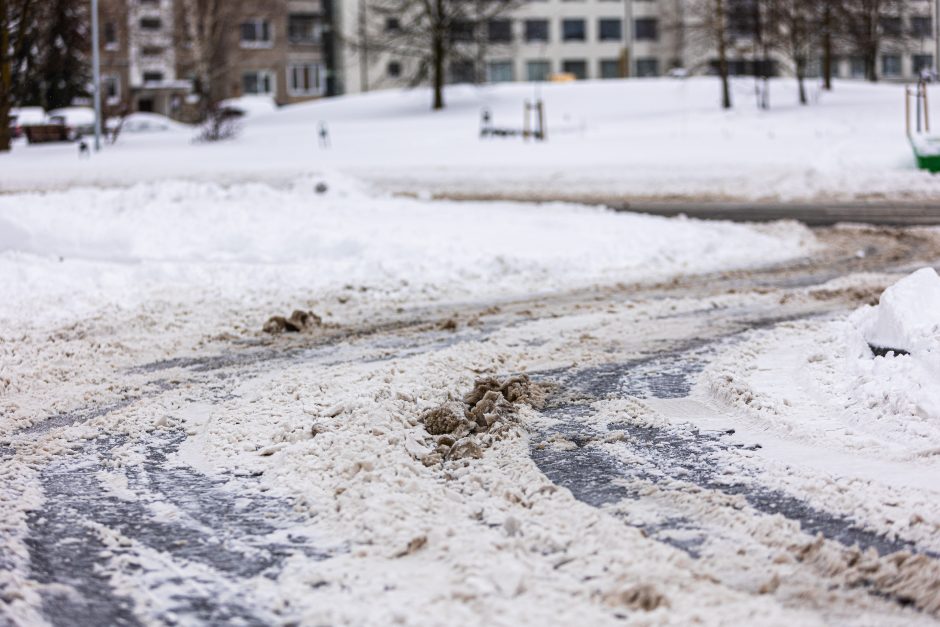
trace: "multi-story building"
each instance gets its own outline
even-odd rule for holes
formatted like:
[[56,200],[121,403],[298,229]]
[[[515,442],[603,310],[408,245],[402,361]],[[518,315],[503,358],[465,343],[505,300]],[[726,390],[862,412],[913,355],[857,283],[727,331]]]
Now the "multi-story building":
[[[449,82],[543,80],[554,74],[569,74],[579,79],[661,76],[675,69],[690,74],[716,72],[717,56],[708,35],[699,27],[693,0],[533,0],[487,24],[467,39],[485,42],[485,49],[476,61],[453,61],[448,69]],[[400,19],[385,17],[370,9],[370,0],[341,0],[334,19],[341,40],[355,44],[343,48],[339,67],[344,91],[350,93],[406,85],[413,75],[415,61],[385,50],[382,43]],[[904,14],[884,17],[880,26],[885,35],[875,70],[880,79],[912,79],[924,70],[933,67],[940,40],[935,18],[940,0],[908,0]],[[764,73],[787,74],[791,71],[787,59],[775,52],[765,58],[740,20],[729,14],[729,69],[732,74]],[[853,54],[844,46],[837,50],[834,68],[837,77],[864,78],[866,59]],[[726,6],[734,6],[735,0],[727,0]],[[738,0],[738,4],[748,4],[748,0]]]
[[[709,38],[696,23],[695,0],[531,0],[477,28],[453,33],[464,53],[447,67],[449,82],[539,81],[560,73],[583,79],[660,76],[675,70],[690,74],[715,72],[718,59]],[[398,55],[382,45],[407,17],[383,15],[370,6],[375,0],[223,0],[218,18],[226,20],[212,66],[214,90],[219,98],[268,94],[280,105],[331,95],[406,86],[414,75],[416,59]],[[199,112],[192,48],[181,8],[186,0],[100,0],[103,91],[108,111],[151,111],[189,120]],[[833,74],[845,78],[864,78],[869,65],[884,80],[909,80],[934,67],[940,39],[936,17],[940,0],[908,0],[902,14],[885,16],[879,26],[885,35],[877,58],[868,60],[837,44]],[[725,0],[729,10],[729,69],[732,74],[789,74],[788,60],[778,54],[764,55],[747,26],[749,0]]]
[[[279,104],[295,103],[337,93],[333,84],[332,0],[225,0],[217,17],[222,20],[221,36],[212,52],[212,82],[218,97],[231,98],[247,95],[269,95]],[[156,112],[180,119],[193,118],[199,110],[192,46],[181,3],[185,0],[102,0],[100,10],[103,100],[109,112],[132,111]]]

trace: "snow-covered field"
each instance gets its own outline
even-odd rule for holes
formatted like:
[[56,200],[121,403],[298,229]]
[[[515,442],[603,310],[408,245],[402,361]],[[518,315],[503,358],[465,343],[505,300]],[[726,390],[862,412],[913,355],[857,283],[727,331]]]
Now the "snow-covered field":
[[[192,146],[193,130],[122,136],[118,144],[89,160],[79,161],[74,146],[18,146],[11,155],[0,155],[0,190],[19,190],[180,178],[226,182],[266,180],[290,184],[312,173],[330,168],[378,183],[389,189],[410,192],[423,190],[453,194],[588,197],[755,199],[935,198],[940,191],[939,179],[916,169],[904,131],[902,86],[839,82],[831,94],[814,89],[814,105],[799,107],[793,82],[779,79],[772,83],[772,110],[757,110],[751,79],[734,82],[735,110],[726,113],[718,108],[719,87],[714,78],[589,82],[538,87],[547,107],[549,141],[543,144],[513,139],[479,139],[481,109],[491,109],[496,126],[522,129],[523,102],[535,96],[532,84],[448,88],[446,111],[429,115],[427,90],[391,91],[301,105],[255,115],[245,123],[242,136],[229,144]],[[332,148],[320,149],[316,130],[321,120],[329,126]]]

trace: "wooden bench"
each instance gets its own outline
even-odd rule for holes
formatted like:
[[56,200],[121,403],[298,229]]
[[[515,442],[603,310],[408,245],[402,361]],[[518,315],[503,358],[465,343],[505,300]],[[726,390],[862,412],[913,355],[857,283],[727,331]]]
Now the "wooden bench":
[[66,126],[59,124],[44,124],[42,125],[32,125],[24,127],[24,131],[30,144],[58,142],[63,142],[70,141],[68,129]]

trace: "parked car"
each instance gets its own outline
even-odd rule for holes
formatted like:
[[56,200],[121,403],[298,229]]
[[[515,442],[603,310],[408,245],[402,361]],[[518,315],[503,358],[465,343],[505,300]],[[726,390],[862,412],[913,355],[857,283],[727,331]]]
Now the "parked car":
[[60,124],[66,127],[66,135],[71,142],[85,135],[94,135],[95,114],[93,109],[89,107],[67,107],[54,110],[48,112],[46,122],[52,124]]
[[26,126],[44,124],[46,116],[45,111],[40,107],[22,107],[11,109],[10,124],[11,134],[14,139],[22,137]]
[[143,133],[162,132],[186,128],[187,126],[162,115],[153,113],[138,112],[130,114],[123,118],[119,117],[112,117],[107,120],[106,128],[109,133],[113,133],[119,130],[123,133]]

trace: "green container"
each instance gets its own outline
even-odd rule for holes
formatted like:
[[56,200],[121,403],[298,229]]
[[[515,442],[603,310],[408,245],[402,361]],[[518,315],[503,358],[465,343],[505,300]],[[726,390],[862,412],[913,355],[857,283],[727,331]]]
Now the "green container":
[[918,168],[934,173],[940,173],[940,138],[920,136],[916,139],[911,136],[910,141],[916,160]]
[[932,173],[940,173],[940,155],[924,155],[918,154],[915,149],[915,154],[918,167],[921,169],[926,170]]

